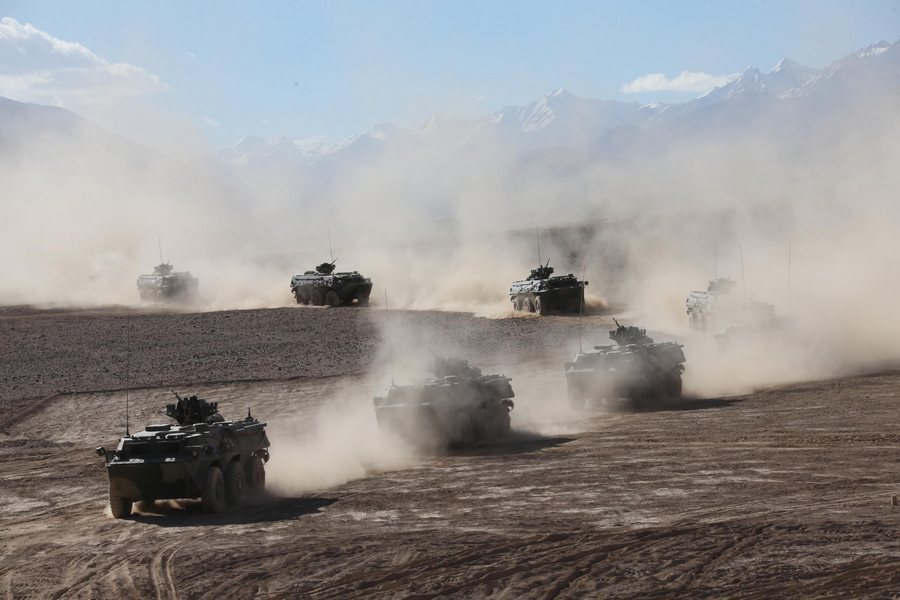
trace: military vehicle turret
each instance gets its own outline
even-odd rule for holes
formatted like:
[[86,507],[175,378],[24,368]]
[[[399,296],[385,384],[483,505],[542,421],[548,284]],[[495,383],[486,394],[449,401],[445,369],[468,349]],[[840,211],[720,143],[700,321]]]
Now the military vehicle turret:
[[153,301],[166,300],[189,300],[198,294],[199,280],[188,272],[174,272],[171,263],[164,262],[154,267],[154,274],[141,274],[137,280],[137,286],[141,299]]
[[513,282],[508,293],[515,310],[533,312],[544,314],[551,312],[563,312],[578,313],[582,308],[584,297],[584,288],[588,285],[587,281],[581,282],[572,274],[553,276],[554,268],[549,267],[549,259],[546,264],[531,270],[530,274],[527,279]]
[[774,306],[752,300],[747,294],[735,292],[736,281],[726,278],[719,278],[708,283],[707,291],[692,291],[686,299],[686,307],[690,329],[696,331],[720,332],[735,325],[754,326],[769,326],[775,321]]
[[616,345],[595,346],[593,351],[579,352],[572,361],[565,364],[568,395],[571,406],[576,409],[583,409],[587,403],[596,401],[608,409],[640,410],[653,407],[667,400],[680,398],[685,358],[681,345],[674,342],[657,343],[646,334],[646,330],[631,326],[622,326],[616,321],[617,329],[608,333]]
[[301,275],[293,275],[290,284],[290,289],[296,300],[297,304],[310,304],[316,306],[326,305],[334,307],[347,304],[368,305],[373,282],[356,271],[348,272],[335,272],[335,261],[320,264],[312,271],[307,271]]
[[130,515],[133,502],[151,503],[158,499],[200,498],[204,511],[221,514],[226,508],[239,506],[247,495],[261,493],[265,488],[265,463],[269,458],[269,443],[264,424],[248,414],[244,420],[226,421],[218,412],[218,403],[206,401],[195,396],[181,397],[176,394],[177,402],[166,406],[166,414],[176,421],[177,425],[165,424],[148,425],[145,430],[121,438],[115,450],[97,449],[97,454],[105,458],[109,481],[109,504],[113,517],[124,518]]
[[434,448],[467,446],[481,441],[501,438],[510,432],[510,412],[514,406],[511,379],[502,375],[483,375],[480,369],[468,365],[467,361],[436,356],[432,370],[436,378],[405,386],[391,386],[385,395],[374,399],[375,413],[380,428],[394,432],[416,445]]

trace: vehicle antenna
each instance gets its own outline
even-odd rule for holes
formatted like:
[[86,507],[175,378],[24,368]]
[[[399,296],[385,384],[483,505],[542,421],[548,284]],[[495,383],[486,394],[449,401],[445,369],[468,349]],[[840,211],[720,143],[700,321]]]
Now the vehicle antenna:
[[130,325],[131,315],[127,313],[126,318],[126,364],[125,375],[126,407],[126,437],[130,436],[130,400],[129,396],[130,388]]
[[385,301],[385,308],[386,314],[385,321],[389,352],[389,369],[391,373],[391,386],[395,385],[393,369],[393,349],[389,318],[389,307],[387,291],[386,287],[384,291]]
[[746,295],[746,283],[744,265],[743,254],[742,249],[742,245],[739,245],[740,258],[741,264],[742,282],[743,290]]
[[717,261],[717,234],[714,234],[714,280],[718,280]]
[[328,229],[328,232],[329,248],[332,264],[334,261],[333,250],[332,246],[332,242],[331,238],[330,229]]
[[586,267],[583,267],[583,275],[581,283],[581,288],[582,288],[580,305],[579,318],[579,353],[583,353],[582,330],[583,313],[585,300],[584,296],[585,292],[585,287]]
[[543,263],[542,262],[541,256],[540,235],[540,228],[536,228],[537,249],[538,253],[538,264],[540,267]]
[[787,281],[788,287],[787,291],[788,301],[787,312],[790,313],[791,309],[791,249],[792,244],[789,240],[788,249],[788,266]]
[[161,247],[161,237],[158,233],[158,244],[159,250],[160,264],[163,264],[163,255]]

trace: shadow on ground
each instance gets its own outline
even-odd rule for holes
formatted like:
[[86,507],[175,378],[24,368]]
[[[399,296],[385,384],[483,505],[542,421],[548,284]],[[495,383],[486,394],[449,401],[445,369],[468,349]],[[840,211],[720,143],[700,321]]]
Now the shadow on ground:
[[548,437],[533,433],[512,431],[509,435],[497,440],[480,442],[474,446],[450,449],[442,454],[446,456],[489,456],[522,454],[534,452],[568,443],[576,439],[571,437],[557,436]]
[[724,408],[743,401],[745,397],[717,398],[698,398],[686,397],[679,400],[669,400],[657,405],[649,405],[636,408],[630,405],[627,401],[623,401],[612,407],[608,406],[588,404],[583,410],[588,414],[606,414],[617,415],[662,412],[675,412]]
[[158,501],[131,517],[134,521],[166,527],[180,527],[234,524],[261,523],[295,519],[306,515],[318,513],[322,509],[336,502],[336,498],[311,497],[285,498],[272,496],[268,496],[257,501],[248,503],[238,509],[230,510],[220,516],[204,513],[199,500]]
[[706,399],[692,398],[684,398],[681,400],[668,405],[650,409],[647,411],[658,412],[687,411],[696,410],[702,410],[720,408],[724,408],[743,401],[744,398],[710,398]]

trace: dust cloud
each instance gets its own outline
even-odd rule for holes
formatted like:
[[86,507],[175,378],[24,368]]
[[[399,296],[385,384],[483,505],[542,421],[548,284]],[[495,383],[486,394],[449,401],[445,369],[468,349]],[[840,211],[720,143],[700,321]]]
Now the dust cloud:
[[355,385],[342,385],[309,419],[304,415],[283,419],[268,425],[270,441],[279,448],[267,465],[269,488],[277,494],[287,495],[308,493],[334,487],[381,472],[412,466],[418,458],[415,449],[403,440],[379,430],[374,415],[371,390],[377,389],[375,377]]
[[[237,174],[205,156],[167,158],[83,123],[7,146],[0,157],[5,199],[0,208],[0,252],[6,268],[0,286],[0,302],[60,305],[137,304],[135,279],[159,261],[158,239],[162,240],[163,258],[199,277],[203,310],[289,306],[289,277],[327,259],[329,230],[340,269],[356,269],[374,280],[373,302],[400,308],[464,311],[495,318],[526,317],[512,310],[505,290],[538,262],[537,233],[540,229],[541,257],[562,273],[583,274],[590,281],[588,310],[611,312],[688,344],[687,390],[703,394],[730,393],[776,382],[833,375],[899,359],[894,333],[900,324],[895,306],[900,278],[898,202],[900,117],[890,99],[874,98],[832,116],[793,141],[784,141],[777,130],[741,130],[686,138],[616,159],[590,154],[570,165],[509,161],[510,151],[495,144],[466,156],[439,146],[398,147],[326,180],[308,171]],[[688,336],[683,299],[717,275],[734,277],[742,292],[774,305],[783,325],[755,340],[732,340],[726,350],[707,338]]]

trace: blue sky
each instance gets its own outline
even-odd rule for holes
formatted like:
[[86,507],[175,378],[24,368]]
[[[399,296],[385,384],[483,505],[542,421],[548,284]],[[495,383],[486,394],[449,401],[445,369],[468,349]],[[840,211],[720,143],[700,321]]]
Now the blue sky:
[[[507,105],[527,103],[561,86],[581,96],[634,101],[679,101],[698,93],[663,91],[626,94],[623,85],[641,76],[660,72],[672,77],[685,70],[719,76],[735,73],[750,65],[766,70],[784,56],[817,68],[872,42],[900,39],[900,0],[836,1],[601,2],[583,1],[554,2],[422,1],[365,2],[101,1],[86,2],[5,0],[0,13],[65,42],[78,42],[106,64],[126,63],[140,70],[127,76],[133,92],[116,83],[116,112],[133,103],[154,107],[194,128],[214,146],[229,145],[245,135],[256,134],[267,138],[324,136],[334,140],[385,122],[414,127],[434,113],[450,116],[477,116]],[[93,120],[104,120],[94,95],[78,94],[73,110],[84,109]],[[19,78],[2,90],[30,101],[28,82]],[[0,49],[0,74],[15,68],[16,54]],[[59,105],[73,102],[70,95],[53,96]]]

